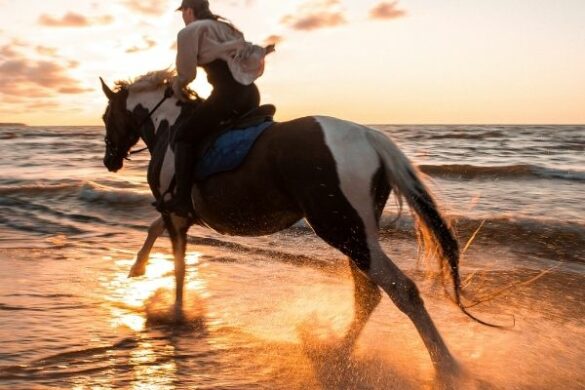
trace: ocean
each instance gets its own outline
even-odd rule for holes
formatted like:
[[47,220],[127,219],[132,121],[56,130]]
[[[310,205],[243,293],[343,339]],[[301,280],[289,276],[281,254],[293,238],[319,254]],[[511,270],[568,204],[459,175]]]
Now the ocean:
[[[196,226],[189,231],[187,301],[188,326],[177,326],[167,321],[173,300],[173,265],[168,237],[161,237],[153,249],[146,276],[130,280],[126,276],[151,222],[157,217],[146,181],[147,153],[134,156],[117,175],[102,167],[104,127],[5,127],[0,127],[0,388],[13,389],[61,388],[82,389],[134,388],[139,389],[302,389],[418,389],[432,386],[432,364],[411,322],[385,297],[366,327],[352,356],[332,356],[330,347],[342,335],[352,318],[353,288],[346,258],[317,238],[303,221],[276,235],[254,238],[227,237]],[[405,209],[397,222],[397,204],[391,197],[381,221],[382,246],[395,263],[417,282],[430,313],[451,350],[466,372],[486,389],[585,389],[585,126],[415,125],[377,125],[419,166],[443,210],[453,224],[464,252],[461,267],[466,295],[487,301],[469,310],[484,320],[508,326],[507,330],[489,328],[470,321],[445,296],[417,259],[417,248],[409,212]]]

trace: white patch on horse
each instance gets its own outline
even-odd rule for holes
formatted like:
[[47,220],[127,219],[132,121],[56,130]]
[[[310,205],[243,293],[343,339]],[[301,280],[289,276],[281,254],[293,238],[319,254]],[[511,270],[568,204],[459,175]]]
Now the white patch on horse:
[[[175,170],[175,160],[174,153],[170,145],[168,145],[160,172],[159,181],[159,193],[164,194],[166,193],[171,183]],[[166,194],[163,199],[168,201],[171,197],[171,194]]]
[[370,258],[370,265],[367,273],[371,280],[380,286],[388,293],[393,291],[395,285],[403,279],[403,274],[391,261],[384,252],[379,242],[378,225],[376,219],[374,201],[371,191],[371,185],[373,178],[381,163],[379,155],[371,141],[372,137],[371,133],[377,130],[353,123],[329,117],[315,117],[323,130],[326,144],[333,155],[335,161],[341,189],[346,198],[361,218],[365,228]]
[[[162,99],[164,95],[164,89],[160,89],[151,91],[142,91],[134,92],[130,87],[129,95],[127,99],[127,109],[133,111],[139,104],[146,108],[150,113]],[[157,131],[162,121],[166,120],[171,127],[176,122],[181,112],[181,107],[176,105],[177,99],[172,97],[165,100],[163,104],[153,113],[152,118],[154,124],[155,132]]]
[[[164,89],[159,88],[155,90],[149,91],[139,90],[135,92],[130,87],[129,95],[127,99],[127,109],[133,111],[139,105],[141,105],[151,112],[161,100],[164,95]],[[169,126],[173,126],[177,120],[181,112],[181,107],[177,105],[177,99],[172,96],[163,102],[157,110],[153,113],[152,118],[154,124],[155,132],[159,129],[161,122],[165,120],[168,122]],[[174,159],[174,153],[170,145],[166,151],[160,172],[158,193],[165,194],[170,185],[175,172]],[[172,195],[166,194],[163,199],[168,201]]]
[[376,172],[381,165],[377,154],[373,149],[366,136],[366,132],[371,130],[366,127],[350,122],[330,117],[318,116],[315,118],[322,128],[325,137],[325,141],[335,160],[341,190],[349,202],[356,211],[363,221],[370,250],[374,249],[378,244],[378,228],[375,215],[374,200],[371,193],[371,182]]

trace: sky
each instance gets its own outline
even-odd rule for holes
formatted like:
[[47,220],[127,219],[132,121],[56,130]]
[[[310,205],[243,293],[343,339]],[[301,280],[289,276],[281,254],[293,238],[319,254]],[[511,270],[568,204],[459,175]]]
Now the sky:
[[[277,105],[277,121],[308,115],[329,115],[367,124],[496,124],[585,124],[585,0],[210,0],[212,11],[229,19],[244,32],[247,40],[258,44],[277,42],[277,51],[268,57],[265,74],[257,81],[264,102]],[[99,125],[106,103],[97,77],[102,76],[111,86],[116,80],[133,78],[150,71],[174,66],[176,34],[184,25],[177,9],[180,0],[44,0],[0,0],[0,122],[21,122],[31,125]],[[201,71],[193,86],[203,95],[210,93]]]

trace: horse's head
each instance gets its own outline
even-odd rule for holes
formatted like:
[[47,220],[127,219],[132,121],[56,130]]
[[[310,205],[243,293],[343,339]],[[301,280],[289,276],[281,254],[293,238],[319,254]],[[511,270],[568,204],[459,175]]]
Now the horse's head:
[[100,79],[103,91],[108,99],[108,105],[103,116],[106,130],[105,143],[106,147],[105,154],[103,161],[107,169],[112,172],[116,172],[122,168],[124,160],[128,155],[130,148],[138,142],[139,138],[139,134],[136,121],[131,111],[127,109],[128,88],[123,85],[119,85],[115,92],[107,86],[101,77]]

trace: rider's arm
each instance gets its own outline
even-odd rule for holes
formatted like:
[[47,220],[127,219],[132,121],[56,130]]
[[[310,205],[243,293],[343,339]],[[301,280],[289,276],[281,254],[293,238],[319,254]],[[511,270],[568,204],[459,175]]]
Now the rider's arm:
[[190,25],[181,30],[178,34],[177,39],[177,52],[176,63],[177,77],[173,89],[177,92],[184,89],[187,85],[195,79],[197,72],[198,57],[200,36],[200,29]]

